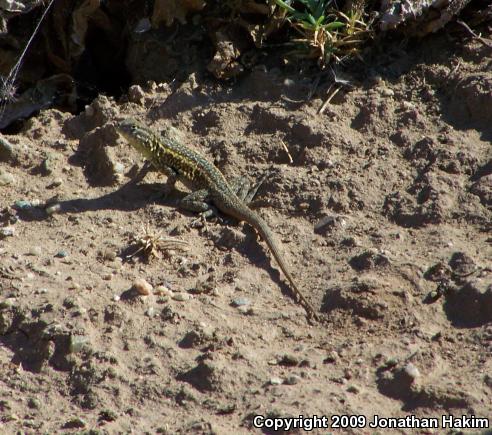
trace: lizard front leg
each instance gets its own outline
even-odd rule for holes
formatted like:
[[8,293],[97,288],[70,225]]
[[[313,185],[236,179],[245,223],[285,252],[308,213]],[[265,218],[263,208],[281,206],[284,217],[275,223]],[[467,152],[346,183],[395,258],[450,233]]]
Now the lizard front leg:
[[207,201],[209,197],[209,191],[206,189],[201,189],[193,192],[184,197],[179,203],[180,207],[186,210],[191,211],[196,213],[200,213],[200,218],[193,221],[192,226],[196,225],[197,222],[204,222],[208,218],[213,215],[218,216],[218,210]]

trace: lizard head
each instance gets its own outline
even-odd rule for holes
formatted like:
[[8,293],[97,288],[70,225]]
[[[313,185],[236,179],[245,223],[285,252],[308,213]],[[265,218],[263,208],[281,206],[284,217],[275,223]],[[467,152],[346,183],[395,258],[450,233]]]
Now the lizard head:
[[136,120],[131,118],[129,118],[120,122],[116,125],[116,129],[133,147],[146,156],[151,152],[153,144],[155,141],[153,134],[150,130]]

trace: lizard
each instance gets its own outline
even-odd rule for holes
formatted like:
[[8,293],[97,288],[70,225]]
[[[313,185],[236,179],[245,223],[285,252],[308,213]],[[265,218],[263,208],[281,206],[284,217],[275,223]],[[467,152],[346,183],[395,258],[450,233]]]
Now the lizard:
[[176,134],[172,134],[173,127],[162,134],[158,134],[134,119],[129,118],[117,123],[115,127],[118,133],[144,157],[151,166],[168,177],[168,183],[171,187],[178,180],[193,191],[182,200],[182,205],[189,210],[205,213],[211,211],[211,205],[206,201],[211,201],[215,207],[225,214],[251,225],[266,243],[292,288],[296,297],[306,311],[309,319],[319,320],[317,313],[296,284],[289,269],[280,252],[279,246],[265,220],[248,206],[246,202],[237,195],[234,188],[216,166],[199,153],[181,142]]

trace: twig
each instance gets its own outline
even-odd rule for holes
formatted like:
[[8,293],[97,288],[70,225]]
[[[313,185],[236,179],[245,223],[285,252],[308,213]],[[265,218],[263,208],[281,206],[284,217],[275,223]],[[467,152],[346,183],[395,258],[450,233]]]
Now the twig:
[[[328,105],[337,93],[340,91],[341,87],[337,87],[329,96],[326,100],[321,107],[318,112],[318,114],[323,114],[326,109]],[[331,85],[329,89],[330,91],[331,87]]]
[[469,34],[480,41],[481,43],[487,47],[492,49],[492,42],[476,34],[466,23],[461,20],[457,20],[456,22],[466,29]]
[[293,163],[293,159],[286,145],[283,141],[284,140],[280,139],[280,142],[284,149],[289,159],[289,163],[291,164]]

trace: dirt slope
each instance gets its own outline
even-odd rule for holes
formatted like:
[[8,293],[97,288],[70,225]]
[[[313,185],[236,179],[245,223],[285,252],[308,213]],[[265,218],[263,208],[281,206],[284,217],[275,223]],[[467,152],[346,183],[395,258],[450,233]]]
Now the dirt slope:
[[[322,114],[317,113],[327,97],[327,85],[321,85],[306,102],[314,82],[282,75],[279,71],[260,68],[230,87],[193,75],[182,86],[162,85],[131,89],[128,97],[116,102],[102,96],[78,116],[48,110],[28,122],[23,132],[5,137],[14,149],[3,152],[0,167],[0,417],[1,433],[51,433],[69,431],[91,433],[260,433],[251,426],[255,414],[281,416],[350,414],[374,417],[492,415],[492,66],[489,48],[474,42],[456,47],[444,37],[434,37],[420,49],[384,54],[362,71],[352,72],[353,90],[339,92]],[[183,131],[184,141],[212,159],[228,177],[246,175],[253,180],[270,172],[254,203],[281,241],[284,253],[302,290],[321,314],[323,321],[310,326],[271,256],[249,227],[227,219],[192,225],[196,217],[176,207],[185,190],[162,195],[164,177],[151,173],[138,185],[126,185],[140,158],[115,132],[111,123],[124,116],[136,116],[158,131],[170,123]],[[188,244],[188,252],[168,251],[146,263],[132,253],[132,238],[142,238],[145,225],[150,233],[180,239]],[[153,285],[152,295],[139,296],[131,286],[140,277]],[[347,432],[375,433],[368,427]],[[409,433],[393,429],[381,433]]]

